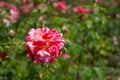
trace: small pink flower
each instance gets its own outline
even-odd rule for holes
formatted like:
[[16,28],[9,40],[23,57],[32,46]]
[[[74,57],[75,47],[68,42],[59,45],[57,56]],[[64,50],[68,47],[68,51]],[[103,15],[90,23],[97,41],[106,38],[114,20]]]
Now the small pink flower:
[[62,34],[58,33],[57,30],[53,29],[49,29],[48,27],[43,27],[45,28],[41,28],[31,29],[27,35],[26,40],[26,45],[28,53],[27,56],[28,58],[32,58],[34,59],[34,63],[39,62],[54,62],[54,60],[55,58],[60,56],[61,55],[61,51],[60,51],[61,49],[64,45],[64,40],[62,38]]
[[21,6],[19,8],[24,14],[28,14],[34,7],[33,3],[27,5]]
[[62,10],[66,9],[65,8],[65,6],[64,2],[55,2],[57,3],[53,3],[53,7],[58,8]]
[[29,13],[29,9],[25,6],[22,6],[19,8],[21,12],[22,11],[24,14],[28,14]]
[[11,15],[9,17],[12,22],[17,22],[17,21],[19,17],[19,11],[17,7],[15,5],[7,3],[8,2],[0,2],[0,8],[6,8],[10,9],[10,13]]
[[30,0],[22,0],[21,3],[22,5],[26,5],[28,3],[26,2],[31,3],[34,1]]
[[21,1],[22,5],[25,5],[27,1],[28,0],[23,0]]
[[10,11],[10,15],[11,13],[10,19],[13,21],[11,22],[16,22],[18,20],[19,16],[19,12],[16,6],[12,5],[9,5]]
[[61,2],[57,2],[53,3],[53,7],[56,8],[57,8],[63,11],[64,12],[69,11],[67,10],[71,7],[70,6],[66,6],[65,3],[65,1],[59,1]]
[[8,3],[6,2],[0,2],[0,8],[7,7],[8,5]]
[[67,54],[63,54],[63,58],[66,59],[67,59],[71,58],[70,54],[66,53]]
[[5,59],[6,55],[7,55],[6,52],[2,52],[1,54],[0,52],[0,57],[1,59]]
[[10,9],[17,11],[18,9],[15,5],[11,4],[9,4],[8,7]]
[[82,18],[82,20],[86,20],[87,18],[87,17],[83,15]]
[[73,12],[77,13],[84,14],[90,13],[90,9],[88,8],[84,8],[80,6],[76,7],[74,7],[73,10]]

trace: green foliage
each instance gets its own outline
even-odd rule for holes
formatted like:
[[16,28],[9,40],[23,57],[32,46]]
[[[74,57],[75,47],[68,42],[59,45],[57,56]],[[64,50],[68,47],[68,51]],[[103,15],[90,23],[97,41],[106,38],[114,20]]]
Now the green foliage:
[[[0,55],[4,50],[7,54],[7,55],[4,60],[0,58],[0,80],[40,80],[39,76],[41,76],[45,78],[45,80],[113,80],[117,79],[120,75],[120,71],[119,66],[120,68],[120,44],[119,46],[120,39],[119,34],[120,36],[120,26],[119,19],[120,21],[120,5],[114,5],[114,7],[111,7],[111,3],[108,1],[104,2],[104,4],[99,4],[95,2],[92,0],[88,2],[90,0],[83,1],[82,5],[91,9],[91,13],[85,14],[74,14],[71,9],[69,12],[64,13],[58,9],[54,9],[52,5],[52,1],[53,0],[49,1],[38,0],[34,1],[34,5],[40,3],[46,3],[47,6],[37,9],[31,10],[29,14],[24,14],[20,12],[19,20],[15,23],[11,23],[8,27],[3,21],[2,23],[2,19],[3,17],[1,12],[0,15]],[[27,53],[25,45],[25,39],[28,32],[31,28],[40,28],[45,26],[47,26],[50,28],[54,28],[58,30],[59,32],[63,33],[63,35],[65,42],[65,46],[62,50],[63,53],[62,53],[61,57],[57,58],[54,63],[46,63],[42,64],[42,63],[34,65],[32,59],[27,59],[26,56]],[[73,6],[77,6],[79,1],[79,0],[74,1],[70,0],[66,0],[66,4],[70,4]],[[17,4],[16,1],[18,0],[13,0],[12,3],[18,6],[20,5],[19,0]],[[70,55],[70,58],[65,59],[64,56],[66,53]],[[1,10],[1,8],[0,7],[0,12],[6,11],[5,12],[9,13],[9,11],[5,10]],[[14,30],[14,35],[10,34],[10,30]],[[57,16],[53,15],[55,11],[59,13]],[[43,66],[47,66],[44,70]],[[5,0],[9,2],[12,0]],[[96,9],[93,12],[92,9]],[[119,15],[119,17],[116,17],[116,15]],[[39,73],[43,74],[39,75]],[[85,17],[85,19],[82,18]]]

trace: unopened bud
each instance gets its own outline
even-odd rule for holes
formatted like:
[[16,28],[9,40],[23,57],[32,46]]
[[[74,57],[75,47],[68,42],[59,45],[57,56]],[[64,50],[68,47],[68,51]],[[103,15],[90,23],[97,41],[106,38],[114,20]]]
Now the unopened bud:
[[9,32],[10,36],[12,36],[12,38],[15,34],[15,31],[11,29]]
[[62,29],[62,31],[68,31],[68,26],[63,26]]
[[120,14],[116,14],[116,18],[119,19],[120,19]]

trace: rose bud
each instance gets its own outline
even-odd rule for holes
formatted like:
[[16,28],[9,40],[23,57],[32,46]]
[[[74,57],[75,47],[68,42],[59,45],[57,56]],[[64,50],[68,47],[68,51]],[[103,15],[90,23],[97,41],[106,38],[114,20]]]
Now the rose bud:
[[12,36],[12,38],[15,34],[15,31],[11,29],[9,32],[10,36]]
[[6,55],[7,55],[6,52],[2,52],[1,54],[0,52],[0,57],[1,59],[5,59]]

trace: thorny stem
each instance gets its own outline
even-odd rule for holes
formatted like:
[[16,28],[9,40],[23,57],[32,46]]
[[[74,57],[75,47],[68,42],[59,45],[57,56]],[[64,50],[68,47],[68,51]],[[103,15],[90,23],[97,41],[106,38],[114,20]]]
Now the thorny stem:
[[44,75],[45,71],[47,71],[50,67],[50,63],[42,63],[41,68],[42,68],[39,73],[40,80],[45,80],[45,76]]

